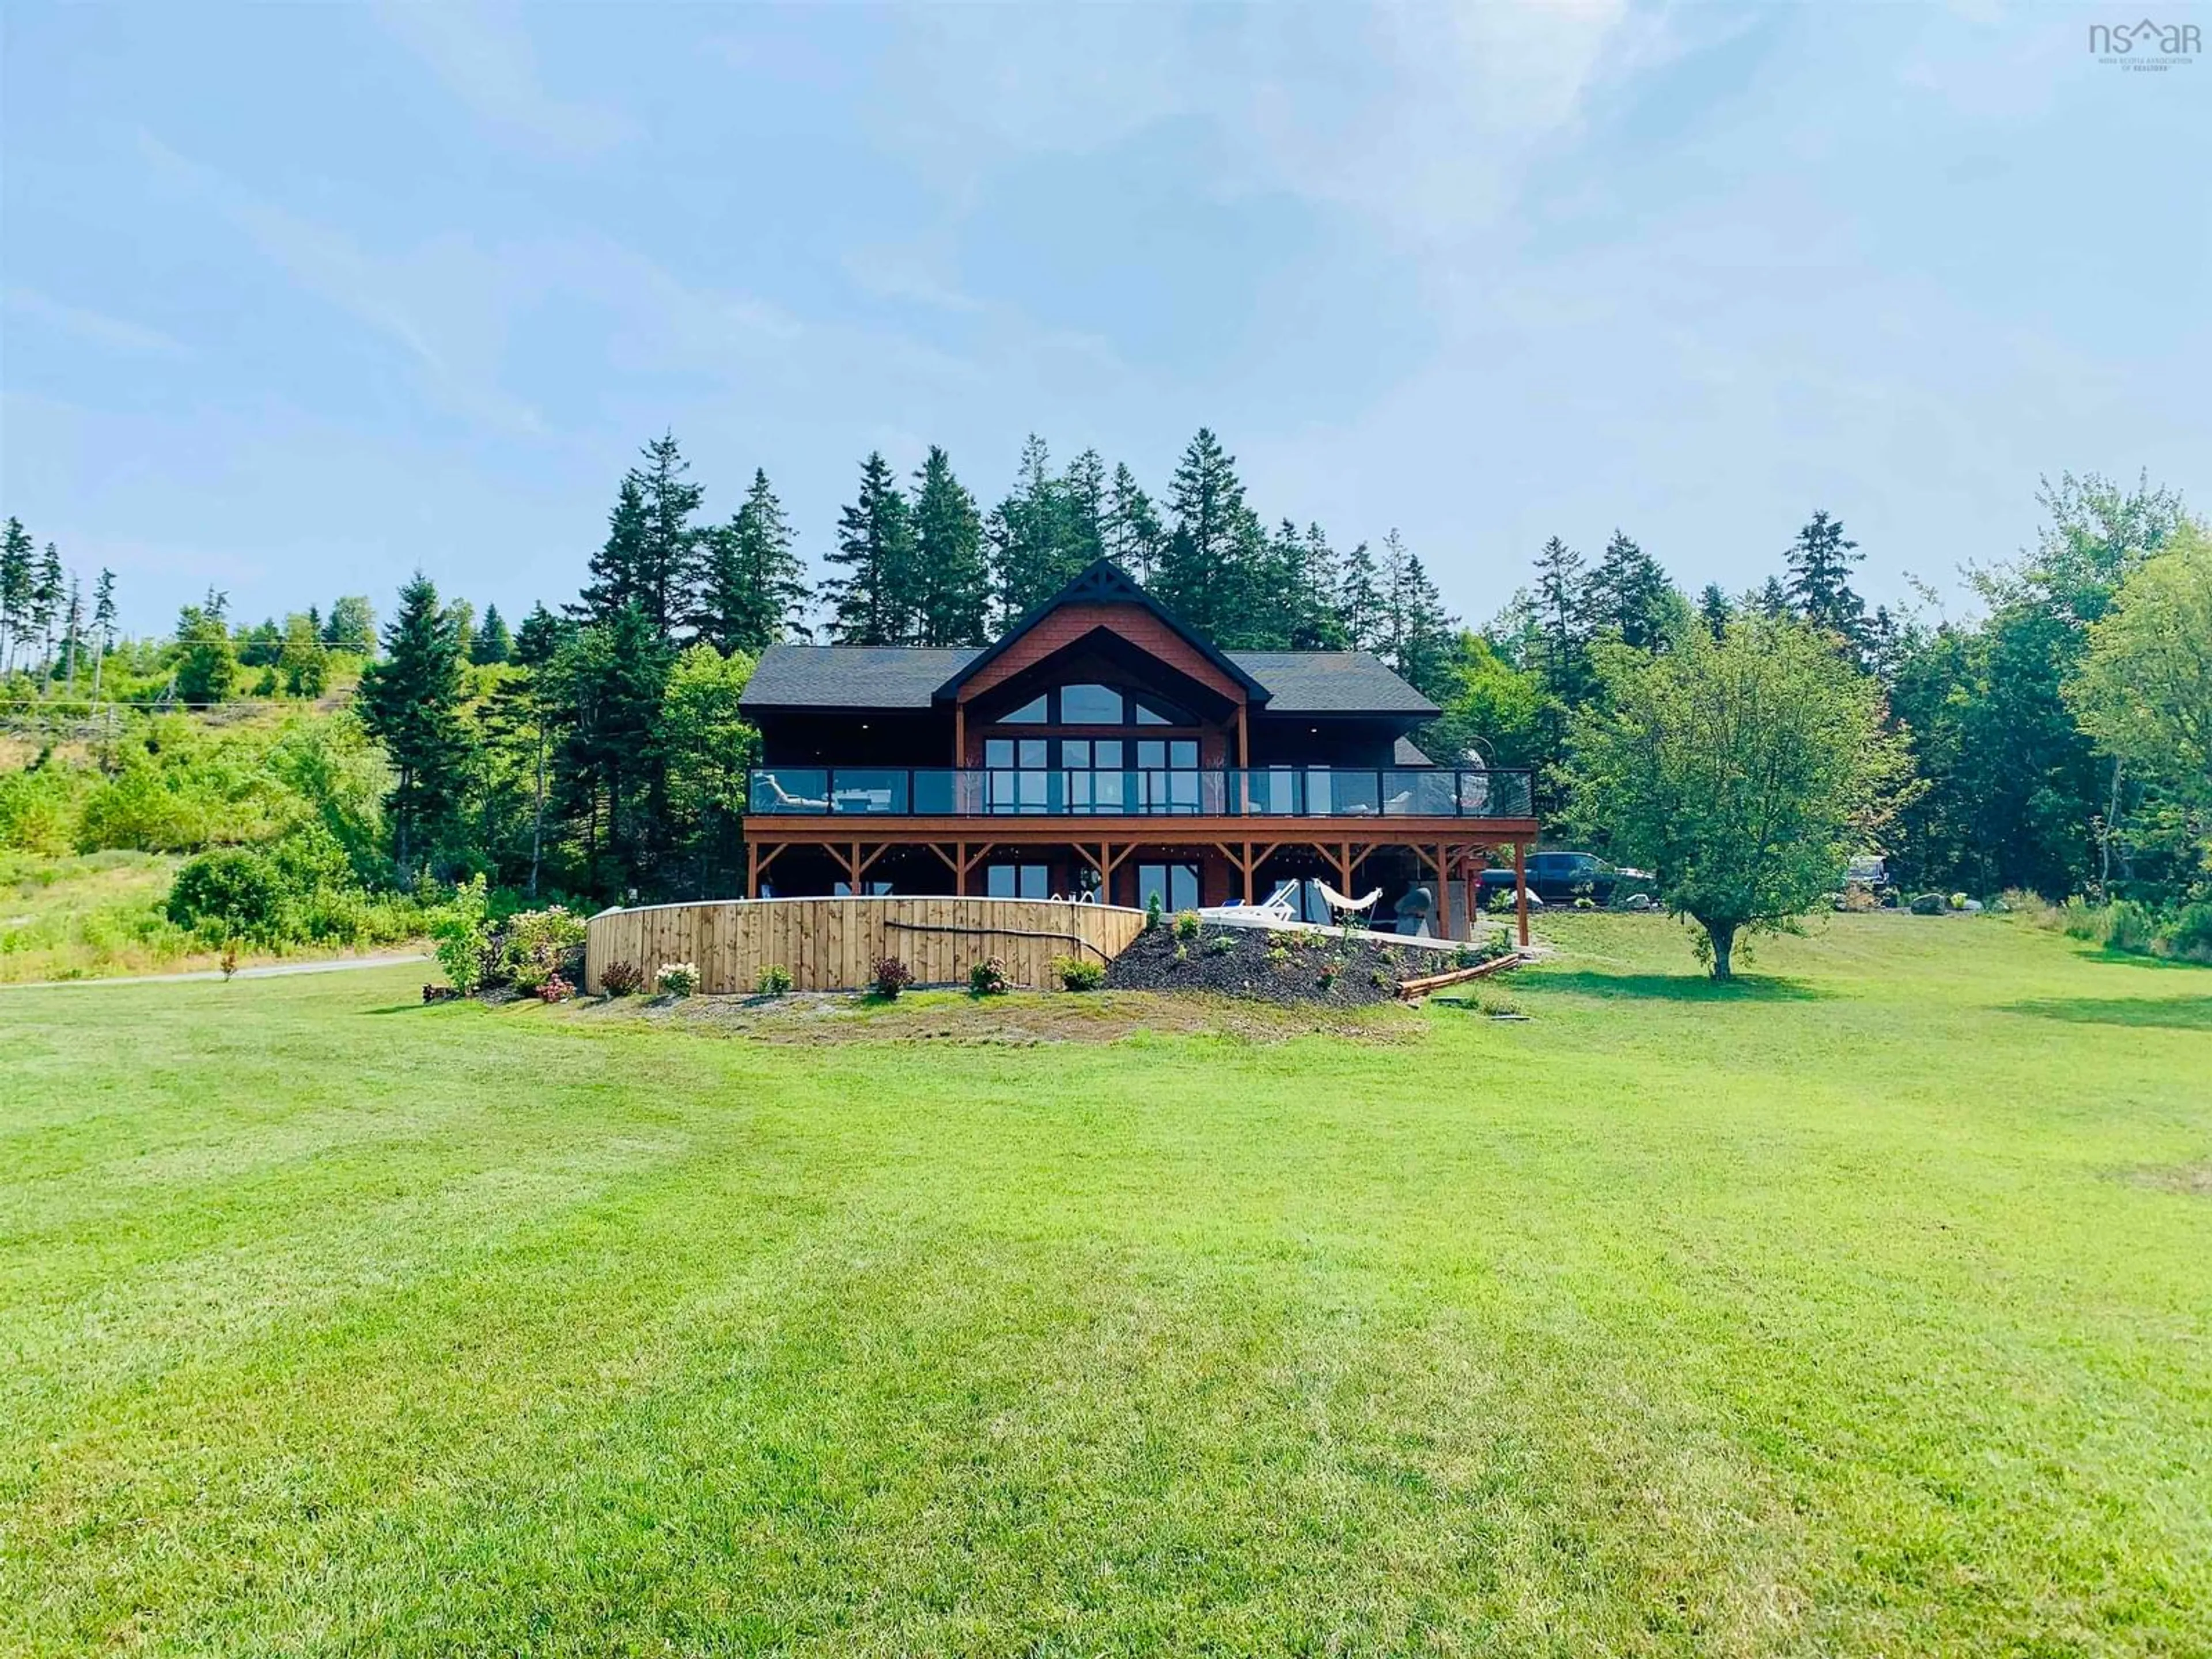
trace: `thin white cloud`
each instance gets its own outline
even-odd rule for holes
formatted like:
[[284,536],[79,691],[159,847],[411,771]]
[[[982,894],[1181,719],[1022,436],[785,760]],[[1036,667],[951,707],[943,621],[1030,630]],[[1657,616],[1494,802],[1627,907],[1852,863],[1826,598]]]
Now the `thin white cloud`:
[[4,300],[7,311],[118,352],[181,359],[192,356],[190,348],[168,335],[135,322],[58,301],[33,290],[13,286],[5,291]]
[[391,33],[421,58],[448,88],[484,121],[560,155],[590,155],[615,147],[633,137],[633,126],[620,112],[601,105],[557,97],[544,86],[522,15],[515,6],[441,0],[392,0],[375,8],[375,14]]
[[179,154],[143,131],[138,143],[149,163],[173,186],[208,204],[301,287],[398,345],[414,362],[425,386],[442,402],[459,413],[532,436],[546,429],[536,410],[504,392],[496,383],[496,356],[503,334],[503,288],[508,274],[456,238],[431,243],[412,254],[393,259],[367,252],[340,230],[295,216],[256,197],[228,176]]

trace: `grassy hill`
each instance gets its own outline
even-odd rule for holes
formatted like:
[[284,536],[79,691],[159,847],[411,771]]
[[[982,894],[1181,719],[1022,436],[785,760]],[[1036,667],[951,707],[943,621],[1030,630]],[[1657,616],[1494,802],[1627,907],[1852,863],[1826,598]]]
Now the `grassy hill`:
[[2014,919],[1838,916],[1814,939],[1775,942],[1733,989],[1692,977],[1680,934],[1652,918],[1551,918],[1563,956],[1498,990],[1532,1018],[1506,1024],[1444,1001],[1291,1040],[1139,1031],[1107,1043],[1010,1038],[1005,1008],[955,999],[829,1045],[755,1042],[626,1010],[417,1005],[419,969],[225,984],[0,992],[0,1121],[14,1177],[0,1192],[0,1648],[28,1653],[825,1652],[2205,1653],[2212,1639],[2212,969],[2106,957]]

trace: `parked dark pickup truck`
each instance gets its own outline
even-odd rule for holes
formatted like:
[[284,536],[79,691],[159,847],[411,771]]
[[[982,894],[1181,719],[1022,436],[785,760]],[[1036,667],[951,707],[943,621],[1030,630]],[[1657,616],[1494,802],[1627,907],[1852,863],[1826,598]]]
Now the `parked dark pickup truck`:
[[[1548,904],[1570,903],[1577,897],[1587,896],[1600,907],[1612,903],[1616,895],[1650,890],[1654,880],[1648,872],[1619,867],[1587,853],[1549,851],[1531,854],[1526,860],[1529,890]],[[1485,870],[1479,879],[1480,902],[1486,907],[1495,893],[1514,891],[1514,872],[1510,868]]]

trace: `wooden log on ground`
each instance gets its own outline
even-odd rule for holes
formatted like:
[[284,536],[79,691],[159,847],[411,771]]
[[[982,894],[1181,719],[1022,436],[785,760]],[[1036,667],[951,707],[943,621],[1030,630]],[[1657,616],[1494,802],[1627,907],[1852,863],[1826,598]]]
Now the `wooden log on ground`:
[[1425,995],[1431,992],[1510,969],[1532,958],[1516,951],[1474,966],[1400,981],[1396,993],[1401,999]]

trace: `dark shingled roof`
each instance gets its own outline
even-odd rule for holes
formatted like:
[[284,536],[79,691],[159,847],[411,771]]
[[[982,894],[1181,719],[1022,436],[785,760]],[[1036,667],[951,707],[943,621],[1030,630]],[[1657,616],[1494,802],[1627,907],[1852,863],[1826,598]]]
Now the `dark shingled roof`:
[[[935,691],[982,653],[983,647],[888,647],[778,644],[763,653],[741,702],[747,709],[805,708],[890,709],[929,708]],[[1438,710],[1371,653],[1362,652],[1230,652],[1224,654],[1272,694],[1263,710],[1271,714],[1390,714],[1431,717]]]
[[1364,651],[1326,652],[1271,652],[1233,651],[1226,653],[1272,694],[1265,709],[1270,714],[1288,714],[1356,713],[1389,713],[1431,717],[1440,711],[1373,654]]
[[884,709],[908,708],[927,709],[937,688],[980,653],[984,647],[823,647],[776,644],[763,652],[740,702],[745,708],[806,707]]

